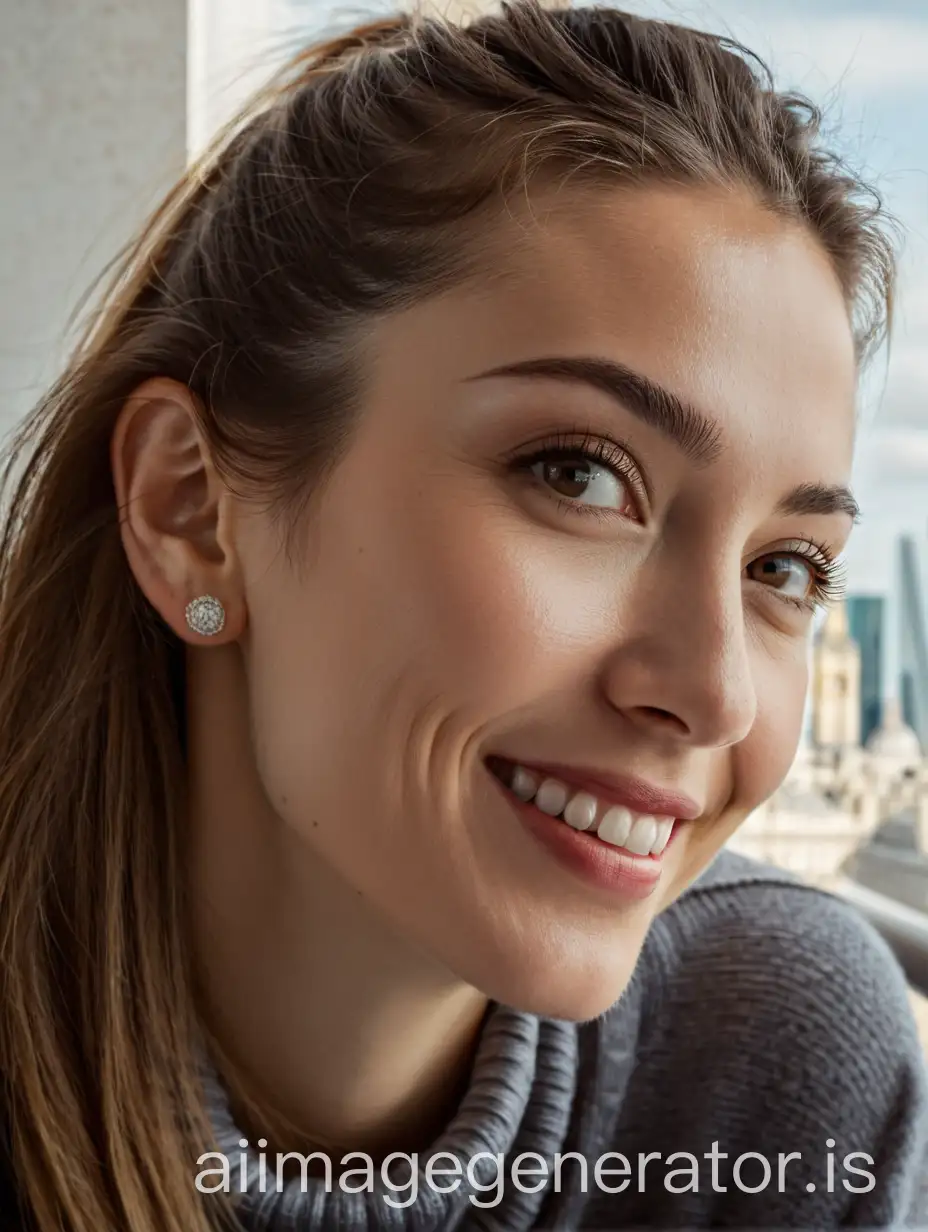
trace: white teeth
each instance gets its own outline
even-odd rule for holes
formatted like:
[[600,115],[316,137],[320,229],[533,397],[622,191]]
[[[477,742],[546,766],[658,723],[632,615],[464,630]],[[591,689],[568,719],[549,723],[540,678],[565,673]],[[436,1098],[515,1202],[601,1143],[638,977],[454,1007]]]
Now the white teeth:
[[609,808],[600,821],[597,831],[598,836],[605,842],[618,847],[624,847],[633,825],[633,817],[629,810],[620,806],[614,806]]
[[555,778],[547,778],[540,782],[538,775],[519,765],[514,765],[509,780],[509,786],[514,795],[526,802],[532,801],[539,810],[552,817],[560,817],[576,831],[594,831],[602,841],[640,857],[662,854],[674,828],[674,818],[636,814],[622,806],[610,806],[596,819],[601,807],[600,800],[584,790],[572,793],[569,787]]
[[538,788],[538,779],[521,766],[515,766],[510,787],[514,794],[524,801],[530,801],[535,795]]
[[571,798],[564,811],[564,821],[575,829],[583,831],[589,830],[594,824],[598,807],[598,800],[593,796],[584,792],[579,792]]
[[625,848],[634,854],[642,856],[650,854],[652,845],[657,840],[657,824],[651,816],[636,818],[629,835],[624,844]]
[[674,824],[672,818],[661,818],[656,820],[657,828],[657,837],[651,848],[651,854],[656,855],[661,853],[665,848],[670,838]]
[[569,792],[566,786],[557,780],[553,779],[545,779],[539,788],[534,801],[536,807],[541,811],[553,817],[558,816],[563,810],[567,802]]

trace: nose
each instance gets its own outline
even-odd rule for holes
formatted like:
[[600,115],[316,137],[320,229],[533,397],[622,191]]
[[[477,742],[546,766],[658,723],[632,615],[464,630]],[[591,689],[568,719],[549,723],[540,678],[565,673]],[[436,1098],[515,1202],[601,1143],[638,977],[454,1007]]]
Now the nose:
[[648,578],[640,578],[621,604],[621,632],[606,664],[604,686],[610,704],[638,727],[663,739],[704,748],[730,747],[746,737],[753,725],[758,707],[744,615],[740,564],[726,568],[720,561],[715,568],[656,568]]

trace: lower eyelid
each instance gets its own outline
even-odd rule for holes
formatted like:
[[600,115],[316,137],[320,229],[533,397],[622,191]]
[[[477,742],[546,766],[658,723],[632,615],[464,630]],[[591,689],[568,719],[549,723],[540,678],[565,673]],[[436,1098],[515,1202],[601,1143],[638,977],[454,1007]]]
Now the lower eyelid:
[[[820,600],[813,598],[804,600],[794,596],[786,596],[771,586],[766,586],[762,583],[752,582],[752,579],[744,579],[760,590],[765,591],[769,596],[769,601],[776,605],[776,608],[782,611],[786,608],[805,616],[812,616],[821,608],[822,604]],[[768,602],[765,597],[761,602]]]

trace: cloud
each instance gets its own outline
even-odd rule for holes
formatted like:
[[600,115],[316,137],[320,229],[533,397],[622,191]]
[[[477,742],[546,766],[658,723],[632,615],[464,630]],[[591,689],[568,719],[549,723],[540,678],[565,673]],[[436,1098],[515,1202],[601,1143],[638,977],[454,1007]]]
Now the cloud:
[[793,84],[819,96],[839,85],[867,91],[925,89],[925,66],[928,61],[928,18],[887,11],[888,5],[871,5],[868,11],[854,11],[849,4],[834,4],[831,12],[818,0],[813,16],[808,2],[774,6],[767,0],[707,0],[685,3],[680,0],[643,0],[634,7],[639,12],[734,36],[770,61],[778,76],[787,76]]
[[858,464],[869,481],[894,483],[916,482],[928,484],[928,423],[924,428],[884,427],[877,431],[862,433],[858,449],[859,458]]
[[916,268],[909,267],[899,289],[890,351],[882,354],[873,371],[865,380],[862,400],[865,422],[876,426],[918,428],[928,429],[928,283],[928,262],[920,262]]
[[895,544],[901,534],[911,534],[923,543],[928,517],[928,427],[921,429],[896,426],[862,431],[859,439],[853,483],[862,511],[862,520],[851,537],[847,557],[849,585],[852,591],[890,593],[894,586]]
[[928,429],[928,350],[923,343],[920,347],[914,340],[907,345],[895,347],[890,358],[889,373],[884,390],[875,405],[866,407],[865,418],[878,425]]
[[859,14],[833,17],[775,18],[764,22],[762,37],[772,50],[772,57],[779,72],[789,75],[800,72],[807,90],[817,81],[819,88],[850,87],[871,92],[875,90],[896,92],[913,88],[923,91],[925,86],[925,66],[928,61],[928,20]]

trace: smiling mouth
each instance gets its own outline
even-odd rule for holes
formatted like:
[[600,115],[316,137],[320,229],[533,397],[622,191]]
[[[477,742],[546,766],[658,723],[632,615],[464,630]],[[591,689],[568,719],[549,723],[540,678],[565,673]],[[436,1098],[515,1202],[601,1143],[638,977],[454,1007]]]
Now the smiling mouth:
[[658,860],[673,836],[677,825],[677,818],[640,813],[623,806],[601,800],[586,790],[574,788],[557,778],[546,776],[515,763],[494,756],[487,759],[486,764],[491,774],[520,801],[531,805],[540,812],[625,854],[644,860]]

